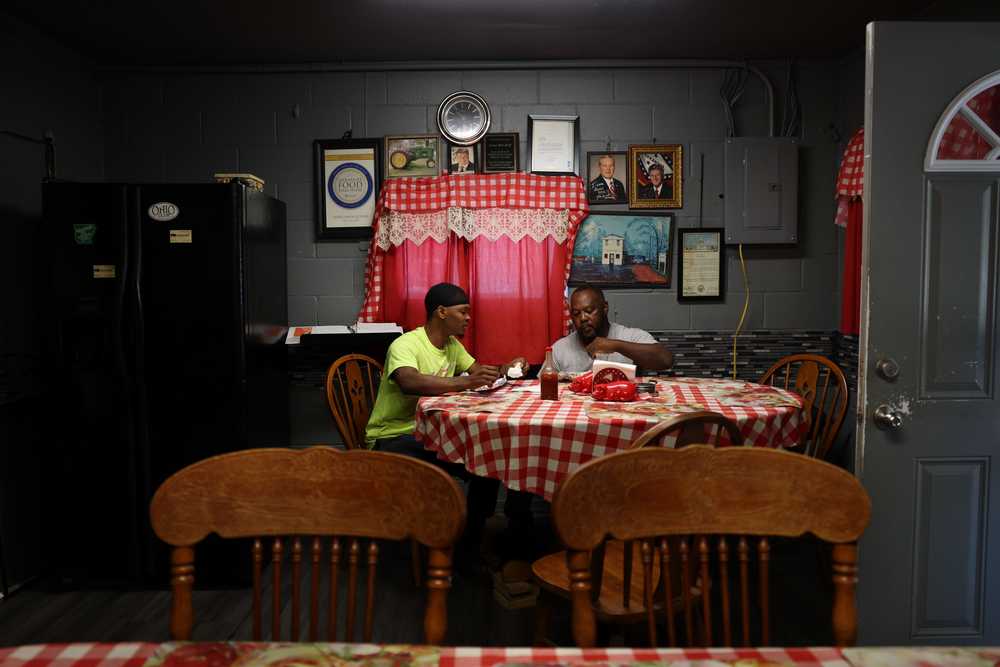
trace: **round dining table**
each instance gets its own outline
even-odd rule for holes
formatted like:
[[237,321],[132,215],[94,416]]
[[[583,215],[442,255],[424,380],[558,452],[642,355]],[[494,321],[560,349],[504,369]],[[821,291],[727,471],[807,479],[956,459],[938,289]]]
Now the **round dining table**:
[[[498,479],[510,489],[532,492],[551,501],[557,487],[568,475],[589,460],[627,449],[641,434],[659,422],[682,413],[704,410],[719,412],[738,424],[745,446],[795,448],[806,433],[810,422],[799,395],[776,387],[737,380],[679,377],[657,380],[655,394],[641,393],[635,402],[601,402],[569,390],[568,385],[560,384],[558,401],[541,401],[538,380],[514,381],[490,392],[471,391],[419,399],[417,410],[415,436],[425,448],[436,452],[439,459],[459,463],[476,475]],[[728,446],[728,435],[721,432],[719,446]]]

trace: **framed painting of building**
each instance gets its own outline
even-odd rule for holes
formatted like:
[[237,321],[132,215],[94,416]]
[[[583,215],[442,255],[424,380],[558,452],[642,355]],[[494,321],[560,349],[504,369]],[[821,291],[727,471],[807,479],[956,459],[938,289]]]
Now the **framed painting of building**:
[[605,288],[667,288],[671,287],[674,218],[672,214],[659,212],[609,211],[590,214],[578,227],[574,245],[569,286],[589,284]]

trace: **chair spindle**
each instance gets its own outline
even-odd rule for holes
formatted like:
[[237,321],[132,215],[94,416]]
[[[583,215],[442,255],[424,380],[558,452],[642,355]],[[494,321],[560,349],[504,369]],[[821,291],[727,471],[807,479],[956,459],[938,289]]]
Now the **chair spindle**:
[[272,547],[272,601],[272,641],[280,641],[281,609],[281,572],[283,552],[283,546],[281,537],[276,537],[273,542]]
[[761,603],[761,635],[762,639],[761,646],[768,646],[770,643],[770,616],[769,593],[769,572],[770,546],[766,537],[761,537],[758,546],[759,568],[759,592]]
[[253,641],[260,641],[262,632],[261,587],[263,552],[262,544],[260,538],[255,538],[253,542],[252,552],[253,570],[252,637]]
[[710,551],[707,537],[703,535],[698,537],[698,546],[700,567],[699,569],[702,606],[703,636],[703,643],[705,647],[713,645],[711,622],[710,589],[710,576],[709,565]]
[[727,538],[720,535],[718,544],[719,574],[720,590],[722,609],[724,640],[726,646],[732,646],[731,609],[729,585],[729,551]]
[[313,538],[311,550],[311,564],[310,601],[310,610],[309,641],[314,642],[318,641],[319,596],[319,579],[322,550],[321,541],[318,536]]
[[292,606],[291,631],[291,641],[300,641],[300,617],[301,585],[300,581],[301,573],[302,546],[300,537],[296,536],[292,542]]
[[686,536],[681,539],[679,548],[680,554],[680,561],[682,576],[682,592],[684,611],[686,635],[687,646],[693,646],[694,641],[693,634],[693,623],[691,590],[690,563],[688,538]]
[[673,587],[671,574],[671,558],[668,538],[661,538],[660,544],[661,572],[661,577],[664,583],[664,601],[665,619],[667,630],[667,635],[670,647],[676,647],[677,643],[674,619],[673,621],[674,612]]
[[369,543],[368,554],[367,592],[366,599],[366,612],[363,639],[366,642],[370,642],[372,638],[373,623],[374,617],[374,600],[375,582],[378,552],[378,544],[373,540]]
[[354,625],[357,596],[358,563],[360,551],[360,546],[357,538],[353,538],[350,544],[348,560],[349,564],[349,572],[347,606],[347,613],[345,635],[345,642],[354,642]]
[[[648,540],[641,541],[641,555],[643,567],[643,599],[646,611],[649,645],[654,648],[657,644],[656,637],[655,615],[653,607],[652,564],[652,557],[650,544]],[[626,588],[626,596],[630,591]]]
[[328,636],[329,641],[336,642],[336,637],[338,602],[339,569],[341,554],[341,547],[339,538],[333,537],[331,541],[330,568],[330,588],[329,603]]
[[741,615],[743,646],[750,647],[750,633],[749,618],[750,614],[749,601],[749,548],[745,537],[741,535],[738,545],[738,554],[740,574]]
[[625,540],[623,543],[623,605],[626,609],[630,608],[633,559],[633,540]]

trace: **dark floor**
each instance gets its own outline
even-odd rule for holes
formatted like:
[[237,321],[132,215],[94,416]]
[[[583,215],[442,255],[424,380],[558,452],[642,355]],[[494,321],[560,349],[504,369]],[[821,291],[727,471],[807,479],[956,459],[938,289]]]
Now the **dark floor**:
[[[0,602],[0,645],[86,641],[167,641],[170,594],[168,589],[132,591],[100,590],[60,590],[51,578],[39,580]],[[772,644],[791,646],[830,645],[830,586],[821,583],[814,541],[775,541],[772,546],[771,582],[774,626]],[[456,566],[448,601],[448,630],[445,644],[485,646],[529,646],[533,639],[534,608],[507,610],[494,601],[493,578],[473,548],[456,551]],[[378,561],[373,640],[382,643],[421,643],[424,593],[415,587],[411,576],[409,543],[383,543]],[[195,640],[251,639],[251,591],[247,588],[194,591]],[[549,636],[558,645],[571,645],[568,604],[557,604]],[[555,549],[544,505],[536,515],[535,541],[539,551]],[[288,639],[291,616],[289,575],[283,577],[282,601],[283,639]],[[320,640],[325,640],[328,583],[324,576],[321,582]],[[269,571],[265,577],[263,624],[266,632],[270,627],[271,579]],[[491,520],[486,537],[496,542],[502,535],[503,520],[500,515]],[[632,636],[610,635],[611,644],[642,644],[644,635],[641,631]],[[303,586],[301,641],[307,639],[308,588]],[[346,569],[341,577],[338,633],[343,633]],[[356,628],[361,626],[365,569],[361,567]],[[303,563],[303,572],[308,582],[309,564]]]

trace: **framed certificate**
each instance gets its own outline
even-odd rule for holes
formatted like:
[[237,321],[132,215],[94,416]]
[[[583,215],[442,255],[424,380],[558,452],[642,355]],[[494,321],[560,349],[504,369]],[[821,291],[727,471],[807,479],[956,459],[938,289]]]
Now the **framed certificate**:
[[314,144],[317,202],[317,240],[370,238],[376,203],[381,185],[381,160],[382,144],[380,139],[338,139],[334,140],[316,140]]
[[519,171],[519,150],[520,146],[519,133],[498,133],[485,135],[480,142],[480,151],[481,172],[487,174],[492,173],[515,172]]
[[543,115],[529,114],[528,119],[528,169],[531,173],[552,175],[579,174],[579,158],[578,154],[579,136],[579,116]]
[[725,275],[725,257],[723,241],[724,228],[679,229],[678,236],[679,259],[678,264],[678,301],[722,301],[724,297]]

